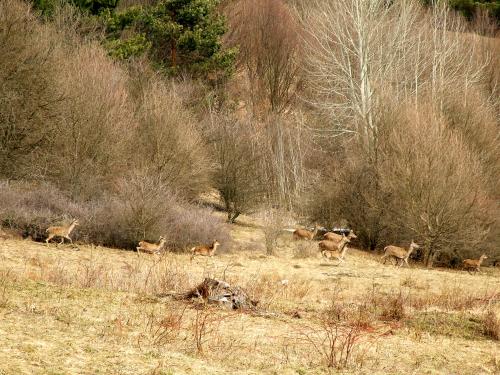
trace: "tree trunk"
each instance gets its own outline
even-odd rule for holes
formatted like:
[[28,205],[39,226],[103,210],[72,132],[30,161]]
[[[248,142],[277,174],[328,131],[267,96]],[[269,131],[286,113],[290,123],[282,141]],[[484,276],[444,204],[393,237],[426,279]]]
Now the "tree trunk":
[[427,247],[427,251],[425,253],[424,259],[424,263],[427,268],[432,268],[433,262],[434,260],[435,250],[432,243],[429,243]]
[[176,43],[174,39],[171,39],[171,63],[173,67],[175,67],[177,63],[177,52]]
[[239,211],[235,211],[230,219],[229,223],[233,224],[238,216],[240,215],[240,212]]

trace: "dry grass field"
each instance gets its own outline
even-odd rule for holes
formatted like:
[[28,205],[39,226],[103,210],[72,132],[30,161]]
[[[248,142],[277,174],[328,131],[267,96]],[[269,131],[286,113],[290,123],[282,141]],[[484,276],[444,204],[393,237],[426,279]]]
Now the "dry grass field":
[[[234,244],[232,251],[212,258],[198,257],[191,262],[188,254],[167,253],[161,257],[92,246],[51,245],[19,240],[0,240],[0,374],[321,374],[325,373],[396,374],[500,374],[500,345],[498,339],[500,328],[500,269],[483,268],[483,273],[472,275],[462,271],[422,269],[413,264],[411,269],[380,264],[378,257],[356,250],[348,252],[345,263],[339,266],[320,258],[315,244],[293,243],[289,232],[281,236],[276,256],[265,256],[263,233],[254,225],[235,225],[232,229]],[[214,277],[242,287],[259,304],[255,311],[239,312],[195,301],[182,301],[160,295],[170,292],[183,292],[200,283],[205,277]]]

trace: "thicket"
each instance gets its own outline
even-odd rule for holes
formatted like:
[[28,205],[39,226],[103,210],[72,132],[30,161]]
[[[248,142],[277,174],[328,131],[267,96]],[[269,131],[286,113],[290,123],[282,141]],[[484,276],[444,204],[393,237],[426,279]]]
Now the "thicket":
[[[468,24],[442,3],[427,9],[416,1],[351,0],[283,1],[161,1],[153,3],[131,0],[91,16],[70,5],[55,6],[50,18],[37,19],[20,0],[6,0],[0,6],[0,176],[5,182],[1,194],[5,207],[0,212],[2,224],[18,228],[38,239],[44,226],[76,216],[82,221],[81,238],[116,246],[131,246],[138,240],[166,235],[170,246],[182,248],[194,242],[229,241],[224,225],[195,204],[201,193],[218,191],[230,223],[242,213],[291,211],[303,225],[314,221],[329,226],[347,225],[354,229],[363,248],[378,249],[390,243],[405,245],[413,239],[424,249],[414,255],[430,266],[435,262],[450,265],[485,252],[494,260],[499,237],[498,152],[500,68],[494,59],[499,50],[495,21],[484,11]],[[269,236],[269,249],[273,249],[274,231]],[[44,195],[51,198],[40,204]]]
[[0,176],[4,180],[0,218],[2,224],[20,230],[36,239],[41,239],[43,231],[49,224],[77,217],[82,223],[80,232],[83,239],[112,246],[131,247],[142,238],[154,240],[164,234],[172,248],[183,248],[201,241],[208,242],[215,238],[228,244],[229,240],[225,226],[208,212],[192,204],[199,193],[208,190],[213,169],[200,135],[195,128],[193,116],[183,103],[174,84],[158,76],[138,61],[135,70],[142,73],[140,78],[130,76],[126,70],[111,59],[97,41],[86,41],[73,31],[75,25],[81,24],[81,15],[69,6],[58,8],[53,18],[59,22],[57,30],[51,23],[40,23],[22,2],[10,0],[0,4],[0,70]]
[[342,161],[342,167],[327,172],[327,176],[315,189],[318,199],[312,203],[312,216],[335,225],[343,217],[359,232],[361,241],[368,247],[375,248],[388,242],[414,239],[423,245],[423,251],[418,255],[430,267],[434,261],[450,264],[467,256],[476,256],[487,247],[494,253],[494,247],[488,234],[492,231],[498,234],[498,197],[495,186],[498,179],[498,99],[491,96],[490,86],[496,78],[489,70],[491,61],[484,49],[494,52],[480,42],[480,37],[463,38],[464,22],[443,5],[424,11],[416,3],[406,2],[395,3],[388,9],[382,1],[369,2],[340,0],[332,2],[316,2],[316,10],[304,16],[309,32],[307,68],[313,93],[311,99],[333,122],[332,131],[344,136],[334,146],[343,151],[331,161]]

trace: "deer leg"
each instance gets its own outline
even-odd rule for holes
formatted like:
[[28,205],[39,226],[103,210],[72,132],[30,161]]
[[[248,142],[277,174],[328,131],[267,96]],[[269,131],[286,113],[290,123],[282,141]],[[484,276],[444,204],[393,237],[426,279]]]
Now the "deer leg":
[[49,236],[46,240],[46,241],[47,246],[49,242],[54,236],[53,235],[49,235]]
[[71,238],[68,236],[70,235],[64,237],[67,238],[69,241],[70,239],[71,244],[73,244],[73,242]]
[[64,237],[61,237],[60,245],[61,244],[65,243],[64,242]]

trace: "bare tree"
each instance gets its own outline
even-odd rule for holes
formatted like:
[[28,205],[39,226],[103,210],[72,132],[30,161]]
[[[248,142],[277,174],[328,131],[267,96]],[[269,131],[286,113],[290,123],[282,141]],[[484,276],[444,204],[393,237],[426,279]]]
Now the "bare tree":
[[43,170],[45,156],[43,151],[53,143],[50,135],[58,116],[57,105],[61,97],[57,92],[54,83],[55,75],[52,56],[53,38],[49,29],[36,24],[34,16],[30,14],[28,5],[17,1],[7,0],[0,3],[0,176],[10,178],[38,178]]
[[295,97],[295,93],[300,84],[300,28],[287,5],[281,0],[240,0],[229,10],[229,18],[231,22],[231,32],[228,38],[230,43],[239,46],[239,63],[244,69],[248,76],[254,112],[258,112],[263,100],[264,107],[275,113],[285,112]]
[[[389,136],[388,142],[382,153],[384,161],[379,172],[382,187],[392,199],[388,209],[392,211],[387,218],[389,227],[412,235],[416,239],[423,241],[426,266],[431,266],[435,258],[440,252],[449,251],[459,254],[474,249],[483,242],[491,219],[489,205],[485,188],[485,173],[477,157],[468,147],[460,135],[448,129],[444,120],[431,105],[420,113],[412,109],[408,111],[401,127],[394,128]],[[442,156],[446,149],[446,157]]]
[[133,144],[136,154],[136,159],[141,168],[145,168],[159,178],[161,183],[165,183],[180,194],[189,199],[195,199],[199,193],[207,191],[213,170],[213,166],[209,159],[209,151],[202,137],[195,127],[194,122],[194,117],[184,105],[181,96],[177,93],[181,90],[173,83],[166,84],[157,77],[153,76],[141,89],[138,112],[139,116],[139,123]]
[[416,106],[422,96],[429,95],[443,107],[443,95],[452,88],[461,87],[464,93],[480,80],[481,70],[470,51],[471,45],[466,44],[460,34],[464,29],[463,23],[441,2],[426,13],[414,0],[400,0],[389,3],[384,0],[317,0],[312,11],[304,17],[305,26],[309,32],[306,38],[307,69],[310,85],[315,95],[310,100],[330,114],[336,130],[340,133],[355,133],[369,155],[375,154],[379,127],[377,119],[378,112],[384,105],[384,98],[393,97],[399,100],[413,99]]
[[241,123],[223,115],[212,114],[210,134],[210,138],[216,163],[215,178],[215,186],[223,199],[228,216],[228,222],[232,223],[241,214],[258,206],[262,199],[265,191],[259,161],[262,156],[261,148],[258,142],[257,132],[252,123]]
[[267,194],[272,197],[275,202],[290,210],[301,208],[303,194],[314,180],[311,171],[305,166],[310,155],[311,141],[312,134],[304,123],[303,119],[298,112],[296,117],[292,118],[283,116],[269,116],[264,124],[260,135],[263,150],[265,157],[260,159],[263,173],[267,182]]

